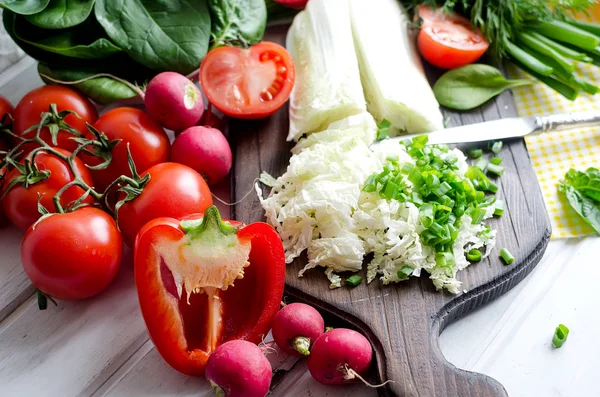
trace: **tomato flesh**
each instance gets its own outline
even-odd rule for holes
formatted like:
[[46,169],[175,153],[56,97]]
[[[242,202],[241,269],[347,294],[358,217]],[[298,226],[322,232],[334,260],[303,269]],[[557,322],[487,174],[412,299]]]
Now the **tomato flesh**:
[[234,47],[220,47],[210,52],[202,62],[200,70],[200,77],[201,85],[208,99],[215,107],[228,116],[245,119],[256,119],[271,115],[285,103],[289,97],[295,80],[295,69],[290,55],[283,47],[274,43],[264,42],[247,49],[242,49]]
[[424,20],[417,39],[419,52],[427,61],[435,66],[445,69],[460,67],[474,62],[481,57],[489,47],[489,43],[477,29],[464,17],[454,14],[446,14],[438,10],[433,10],[429,7],[419,6],[419,16]]

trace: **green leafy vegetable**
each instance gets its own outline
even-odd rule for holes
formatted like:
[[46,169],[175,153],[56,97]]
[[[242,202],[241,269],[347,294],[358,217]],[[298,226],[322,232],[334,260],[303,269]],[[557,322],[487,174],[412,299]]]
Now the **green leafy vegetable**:
[[499,70],[491,66],[482,64],[471,64],[447,72],[438,79],[433,88],[434,93],[438,102],[442,105],[452,109],[462,110],[466,110],[474,108],[484,103],[507,89],[525,85],[533,84],[533,81],[521,79],[517,80],[509,80],[504,77]]
[[68,57],[87,59],[100,59],[108,57],[121,52],[121,49],[104,37],[104,33],[99,25],[93,20],[71,29],[57,31],[42,29],[30,24],[25,18],[17,16],[14,20],[13,30],[15,36],[21,43],[25,43],[38,49]]
[[95,0],[50,0],[49,4],[43,11],[27,16],[27,20],[31,23],[39,27],[47,29],[62,29],[72,27],[83,23],[90,15],[94,6]]
[[244,47],[260,42],[263,37],[267,20],[267,10],[264,0],[208,0],[208,5],[210,9],[212,20],[211,37],[213,42],[212,47],[218,47],[224,45],[240,45]]
[[171,0],[167,1],[135,0],[97,0],[94,9],[96,18],[111,39],[129,55],[138,62],[153,70],[170,70],[185,74],[197,69],[201,61],[207,53],[210,34],[210,17],[206,0]]
[[596,232],[600,234],[600,171],[595,168],[589,168],[584,172],[578,171],[573,169],[569,170],[565,176],[565,179],[559,182],[559,191],[563,193],[571,206]]
[[37,13],[43,11],[48,5],[50,0],[0,0],[0,7],[8,9],[15,13],[22,15],[29,15]]
[[135,91],[126,84],[109,77],[98,77],[90,79],[90,77],[96,75],[98,71],[73,70],[66,68],[52,67],[41,62],[38,66],[38,71],[45,82],[49,84],[56,83],[47,77],[57,80],[70,82],[85,79],[89,80],[73,84],[73,86],[97,103],[102,104],[107,104],[115,101],[134,97],[138,95]]
[[570,331],[569,330],[565,325],[561,324],[559,324],[559,325],[555,330],[555,332],[553,336],[552,343],[555,348],[560,348],[566,341],[568,337]]

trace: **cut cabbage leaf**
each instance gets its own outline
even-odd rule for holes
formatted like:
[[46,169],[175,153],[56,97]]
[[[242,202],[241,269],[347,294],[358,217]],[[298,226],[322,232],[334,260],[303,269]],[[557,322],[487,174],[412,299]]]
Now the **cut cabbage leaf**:
[[367,111],[360,77],[357,58],[352,37],[348,0],[311,0],[304,11],[297,14],[288,32],[286,46],[294,61],[296,70],[296,81],[290,99],[290,130],[287,139],[297,141],[301,136],[325,129],[331,123],[352,115]]
[[405,11],[397,0],[349,0],[353,34],[368,111],[380,122],[385,119],[392,123],[391,133],[396,136],[398,132],[417,133],[443,129],[443,118],[432,90],[424,73],[421,62],[408,31],[408,19]]

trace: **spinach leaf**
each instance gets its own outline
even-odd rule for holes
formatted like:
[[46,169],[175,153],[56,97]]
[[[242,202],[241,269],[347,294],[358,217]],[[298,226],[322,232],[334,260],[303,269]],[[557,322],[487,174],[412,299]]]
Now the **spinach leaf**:
[[212,18],[211,36],[213,43],[213,48],[224,45],[240,45],[246,47],[259,42],[263,39],[267,18],[267,12],[264,0],[208,0]]
[[50,0],[50,2],[44,10],[38,13],[27,16],[27,20],[31,23],[39,27],[47,29],[62,29],[72,27],[83,23],[90,15],[94,6],[95,0]]
[[50,0],[0,0],[0,7],[10,10],[15,13],[23,15],[29,15],[34,14],[40,12],[45,9],[48,5]]
[[122,50],[104,37],[104,32],[93,17],[83,24],[77,26],[73,28],[55,31],[53,30],[42,29],[30,24],[24,17],[19,16],[15,18],[13,28],[14,35],[18,38],[20,43],[24,43],[48,52],[74,58],[89,59],[101,59],[118,53]]
[[189,73],[198,68],[201,61],[207,52],[210,36],[210,17],[206,0],[97,0],[94,9],[96,17],[110,38],[130,56],[140,63],[154,70],[170,70],[185,74]]
[[508,80],[504,78],[499,70],[491,66],[482,64],[471,64],[455,69],[449,71],[442,75],[434,85],[433,90],[437,101],[442,105],[448,108],[460,110],[466,110],[474,108],[482,104],[507,89],[525,85],[533,84],[533,81],[524,79],[514,80]]
[[[123,99],[131,98],[137,96],[137,93],[124,83],[109,77],[97,77],[79,83],[73,84],[72,87],[76,88],[95,102],[101,104],[108,104]],[[100,72],[99,70],[87,69],[70,70],[70,69],[53,66],[39,62],[38,67],[38,72],[43,81],[48,84],[56,84],[55,82],[47,78],[46,75],[54,80],[68,81],[76,81],[86,79]]]
[[559,186],[559,190],[564,193],[571,206],[583,219],[587,223],[600,235],[600,204],[585,196],[578,190],[572,186],[565,183],[561,182]]
[[582,172],[574,169],[569,170],[565,176],[565,183],[571,185],[589,198],[599,203],[600,203],[600,170],[593,168],[588,168],[586,172]]

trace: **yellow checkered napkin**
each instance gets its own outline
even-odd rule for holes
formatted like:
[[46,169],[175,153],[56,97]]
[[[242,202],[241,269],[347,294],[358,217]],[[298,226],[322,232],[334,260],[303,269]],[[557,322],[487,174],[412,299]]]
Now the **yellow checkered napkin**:
[[[567,199],[556,190],[558,182],[571,167],[582,171],[590,167],[600,168],[600,128],[586,128],[559,132],[551,132],[526,138],[526,142],[533,166],[539,180],[551,221],[554,238],[577,237],[595,234],[593,229],[583,221],[569,205]],[[539,84],[518,88],[513,91],[519,116],[544,115],[582,111],[600,110],[600,94],[593,96],[583,93],[572,103],[545,85]],[[600,84],[600,67],[579,63],[577,75],[597,85]],[[515,68],[511,74],[526,78],[525,74]]]

